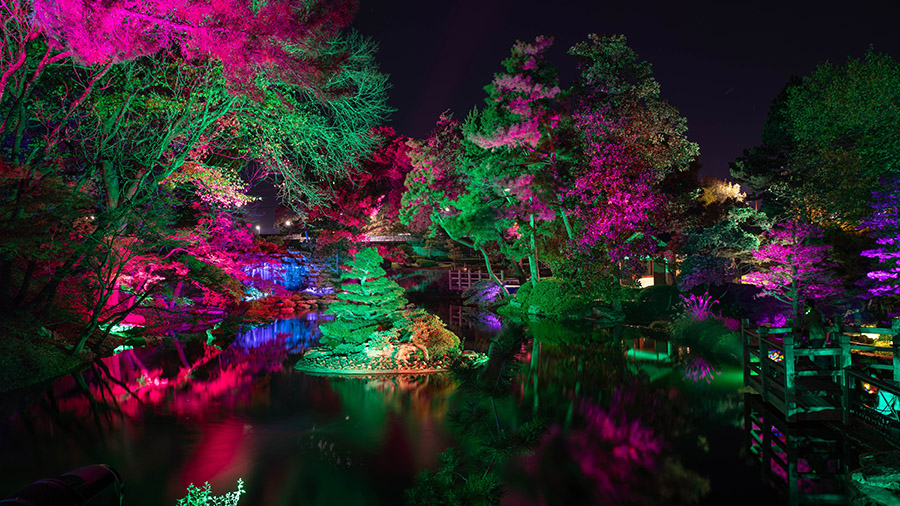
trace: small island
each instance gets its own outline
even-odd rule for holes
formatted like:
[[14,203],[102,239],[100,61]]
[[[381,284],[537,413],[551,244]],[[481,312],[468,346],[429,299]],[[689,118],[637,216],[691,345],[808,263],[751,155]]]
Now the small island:
[[340,274],[341,292],[336,295],[337,301],[329,305],[324,314],[333,316],[333,320],[320,325],[321,333],[320,346],[306,351],[294,369],[313,374],[424,374],[447,371],[454,366],[471,366],[487,360],[485,356],[471,351],[463,351],[459,337],[445,327],[440,318],[422,309],[415,309],[403,296],[404,290],[394,281],[386,277],[386,272],[380,265],[384,260],[374,247],[356,251],[352,261],[345,265]]

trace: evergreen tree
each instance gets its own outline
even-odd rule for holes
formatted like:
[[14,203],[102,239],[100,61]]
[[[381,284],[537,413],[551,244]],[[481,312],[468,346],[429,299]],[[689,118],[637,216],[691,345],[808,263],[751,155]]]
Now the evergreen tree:
[[404,291],[396,282],[385,277],[386,271],[379,266],[383,260],[375,248],[367,248],[357,252],[341,273],[342,291],[337,295],[338,301],[329,305],[325,314],[334,316],[334,320],[321,325],[322,336],[321,343],[343,353],[362,352],[364,344],[372,338],[375,332],[393,327],[393,322],[400,318],[400,313],[408,301],[402,297]]

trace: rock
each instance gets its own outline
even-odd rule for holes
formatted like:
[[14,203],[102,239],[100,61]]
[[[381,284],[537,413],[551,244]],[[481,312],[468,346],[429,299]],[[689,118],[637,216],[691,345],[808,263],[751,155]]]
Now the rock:
[[887,451],[860,456],[861,467],[851,472],[850,477],[851,490],[855,493],[851,503],[858,506],[893,506],[900,505],[900,451]]

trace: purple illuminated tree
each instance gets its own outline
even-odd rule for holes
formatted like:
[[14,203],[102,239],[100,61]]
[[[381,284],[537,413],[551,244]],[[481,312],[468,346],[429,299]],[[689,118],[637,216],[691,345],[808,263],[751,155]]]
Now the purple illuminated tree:
[[575,202],[575,214],[582,225],[577,238],[579,247],[604,251],[611,262],[636,268],[642,259],[659,251],[659,237],[672,217],[659,191],[659,183],[669,174],[684,170],[699,153],[697,145],[685,139],[686,123],[675,108],[660,98],[660,86],[653,77],[651,67],[626,45],[625,36],[601,37],[592,34],[587,41],[575,45],[568,52],[577,57],[581,76],[575,88],[576,106],[574,115],[578,128],[584,135],[585,161],[566,195]]
[[862,251],[860,255],[878,260],[878,268],[867,273],[867,277],[875,281],[876,286],[868,289],[873,296],[881,296],[900,295],[900,185],[900,178],[896,177],[884,179],[882,185],[883,191],[876,191],[872,193],[873,199],[872,203],[873,213],[871,217],[863,221],[861,226],[867,228],[870,234],[879,247]]
[[801,322],[801,309],[806,305],[821,301],[840,293],[841,289],[840,283],[831,271],[832,264],[828,261],[831,245],[821,244],[822,229],[816,225],[798,223],[793,220],[773,227],[765,233],[766,243],[753,253],[753,258],[757,263],[756,270],[744,276],[744,282],[763,288],[761,292],[791,306],[791,314],[796,325]]

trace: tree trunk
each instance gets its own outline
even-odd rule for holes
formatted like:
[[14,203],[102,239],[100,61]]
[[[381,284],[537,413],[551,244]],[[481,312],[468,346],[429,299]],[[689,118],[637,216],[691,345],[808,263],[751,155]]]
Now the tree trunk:
[[32,280],[37,261],[33,259],[28,264],[24,273],[22,282],[15,300],[13,304],[17,307],[21,306],[26,296]]
[[509,296],[509,293],[503,282],[496,277],[492,270],[489,258],[486,252],[483,248],[477,248],[479,252],[481,252],[484,258],[486,268],[490,278],[498,285],[500,286],[504,296]]

